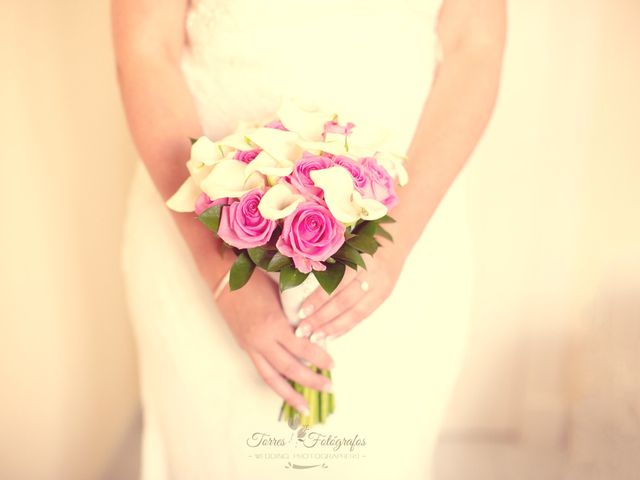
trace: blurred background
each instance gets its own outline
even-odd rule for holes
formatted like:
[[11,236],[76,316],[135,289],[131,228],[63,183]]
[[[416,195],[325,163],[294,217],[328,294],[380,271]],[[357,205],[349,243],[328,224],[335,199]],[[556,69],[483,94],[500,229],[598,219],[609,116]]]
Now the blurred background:
[[[520,0],[510,2],[510,31],[501,93],[492,123],[466,171],[471,187],[468,199],[474,231],[478,275],[472,334],[468,356],[437,452],[437,480],[563,479],[638,479],[640,459],[640,247],[640,3],[636,0]],[[0,478],[10,480],[136,479],[139,426],[135,352],[128,321],[119,264],[119,253],[125,197],[136,156],[129,139],[119,101],[110,41],[108,0],[3,0],[0,21],[0,135],[2,139],[0,178]]]

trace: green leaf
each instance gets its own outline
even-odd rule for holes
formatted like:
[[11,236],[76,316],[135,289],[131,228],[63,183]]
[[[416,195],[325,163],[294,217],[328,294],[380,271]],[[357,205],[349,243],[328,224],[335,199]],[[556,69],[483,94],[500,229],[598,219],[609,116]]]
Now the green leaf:
[[361,255],[358,250],[346,243],[332,256],[339,260],[341,260],[360,266],[366,270],[366,265]]
[[291,265],[287,265],[280,271],[279,282],[279,287],[281,292],[285,291],[285,290],[299,285],[308,277],[309,273],[303,273],[301,272]]
[[347,245],[349,245],[359,251],[365,253],[372,255],[374,254],[378,247],[378,244],[373,237],[364,235],[358,235],[347,241]]
[[345,266],[357,271],[358,266],[356,264],[344,259],[340,259],[336,261],[345,265]]
[[282,253],[278,252],[274,254],[274,255],[267,265],[267,271],[272,272],[277,272],[282,270],[285,266],[293,264],[290,258],[281,254]]
[[346,268],[344,264],[339,262],[327,265],[326,271],[313,271],[313,273],[322,288],[330,295],[337,287],[343,278]]
[[381,236],[382,237],[392,242],[393,242],[393,238],[391,234],[385,229],[380,225],[376,225],[376,230],[375,235]]
[[217,233],[219,226],[222,209],[222,205],[216,205],[209,208],[197,217],[208,229],[216,233]]
[[267,270],[269,263],[274,256],[275,252],[266,249],[262,247],[256,247],[246,250],[249,256],[253,263],[264,270]]
[[246,284],[250,278],[255,268],[255,264],[251,260],[246,252],[241,252],[230,269],[229,286],[231,291],[237,290]]
[[375,222],[372,222],[368,221],[370,222],[365,222],[358,227],[354,232],[358,235],[363,235],[372,236],[375,234],[377,225]]
[[374,221],[377,223],[396,223],[396,220],[390,216],[388,215],[386,215]]

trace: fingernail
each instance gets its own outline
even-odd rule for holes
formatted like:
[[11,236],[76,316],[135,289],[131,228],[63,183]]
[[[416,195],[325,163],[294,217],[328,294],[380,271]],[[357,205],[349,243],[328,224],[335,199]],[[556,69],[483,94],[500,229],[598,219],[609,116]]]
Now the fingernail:
[[305,325],[298,326],[298,327],[295,331],[295,333],[296,337],[300,338],[307,337],[311,332],[311,327],[307,324],[303,324]]
[[332,384],[330,383],[328,383],[324,385],[322,389],[324,392],[328,393],[332,392]]
[[310,337],[310,341],[314,343],[318,343],[322,341],[325,337],[325,334],[322,332],[314,332]]
[[297,407],[297,409],[301,415],[308,416],[309,414],[309,410],[306,406],[302,405],[301,405]]
[[298,313],[298,317],[301,319],[304,319],[308,317],[313,311],[313,307],[312,305],[308,305],[308,306],[301,308]]

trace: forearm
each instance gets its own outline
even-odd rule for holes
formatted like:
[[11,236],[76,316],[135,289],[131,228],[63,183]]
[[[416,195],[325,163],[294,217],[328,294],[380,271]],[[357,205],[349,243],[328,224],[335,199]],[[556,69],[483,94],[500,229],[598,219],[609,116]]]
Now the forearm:
[[420,236],[444,196],[471,154],[487,124],[494,106],[499,83],[502,53],[500,48],[483,50],[461,49],[450,54],[441,65],[424,108],[409,149],[407,166],[410,182],[400,190],[401,202],[391,214],[398,222],[391,227],[394,236],[395,250],[401,255],[406,255]]
[[[191,95],[177,63],[169,58],[132,51],[118,54],[118,75],[127,119],[136,147],[158,190],[165,200],[172,195],[188,174],[185,165],[190,149],[189,137],[197,137],[202,133]],[[223,258],[218,247],[218,241],[200,222],[196,221],[193,214],[181,214],[171,212],[204,278],[213,288],[228,269],[232,260],[228,254]]]

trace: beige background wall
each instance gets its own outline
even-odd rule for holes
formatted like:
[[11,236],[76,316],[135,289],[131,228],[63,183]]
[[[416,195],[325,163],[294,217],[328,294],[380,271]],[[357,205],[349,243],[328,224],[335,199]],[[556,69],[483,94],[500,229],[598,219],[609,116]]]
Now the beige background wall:
[[97,478],[135,407],[135,367],[119,273],[118,250],[124,197],[134,156],[123,123],[112,67],[107,1],[35,0],[31,1],[3,0],[0,18],[0,136],[2,140],[0,168],[0,397],[0,478],[11,480],[52,479],[68,480]]
[[[617,466],[622,475],[640,435],[636,417],[640,387],[636,380],[640,285],[640,149],[638,77],[640,5],[636,0],[588,1],[517,0],[510,3],[511,31],[502,92],[494,120],[467,173],[472,187],[469,197],[476,240],[479,283],[468,363],[442,440],[440,478],[471,478],[457,467],[468,465],[476,479],[585,477]],[[107,0],[5,1],[0,19],[0,59],[4,65],[0,83],[0,220],[0,479],[94,479],[106,468],[136,413],[135,364],[119,272],[118,252],[125,193],[135,155],[129,143],[116,91],[109,37]]]
[[640,79],[640,3],[634,0],[603,2],[598,0],[510,1],[510,33],[502,91],[494,119],[468,171],[474,186],[469,198],[476,237],[479,285],[476,294],[474,333],[467,362],[441,443],[438,478],[449,479],[636,479],[638,469],[640,386],[637,376],[640,312],[640,98],[637,86]]

